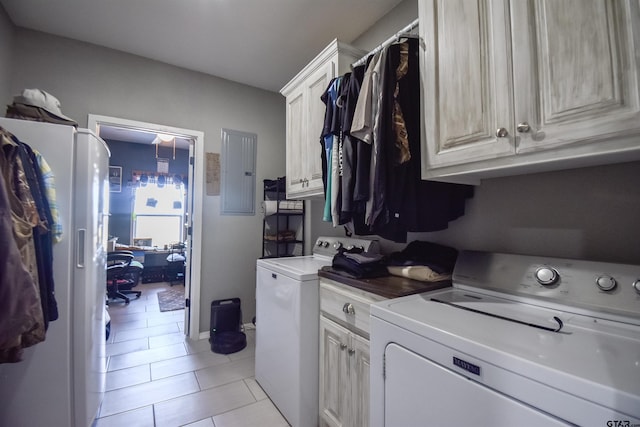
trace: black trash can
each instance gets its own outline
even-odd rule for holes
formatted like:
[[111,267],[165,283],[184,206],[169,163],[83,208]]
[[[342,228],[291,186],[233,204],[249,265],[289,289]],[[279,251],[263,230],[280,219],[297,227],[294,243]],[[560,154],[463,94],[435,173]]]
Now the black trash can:
[[246,347],[246,336],[242,329],[242,323],[241,302],[239,298],[232,298],[223,300],[214,300],[211,304],[210,329],[210,338],[211,350],[216,353],[225,354],[235,353]]

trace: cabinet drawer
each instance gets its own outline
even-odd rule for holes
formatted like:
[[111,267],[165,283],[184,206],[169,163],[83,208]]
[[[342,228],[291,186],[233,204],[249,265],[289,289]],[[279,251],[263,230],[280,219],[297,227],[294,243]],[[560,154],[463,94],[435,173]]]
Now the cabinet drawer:
[[370,313],[370,304],[386,299],[377,295],[324,279],[320,280],[320,310],[327,316],[348,327],[364,334],[368,337],[369,333]]

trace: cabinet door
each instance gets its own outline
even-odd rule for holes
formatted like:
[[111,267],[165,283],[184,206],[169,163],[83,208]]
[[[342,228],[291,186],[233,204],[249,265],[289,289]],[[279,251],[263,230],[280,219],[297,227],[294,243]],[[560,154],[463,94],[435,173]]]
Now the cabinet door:
[[518,123],[529,123],[530,131],[519,133],[518,152],[527,152],[574,143],[593,142],[606,145],[612,137],[637,134],[640,129],[640,104],[638,98],[638,72],[640,59],[638,55],[640,23],[639,5],[637,1],[583,0],[567,0],[559,1],[537,0],[530,2],[512,2],[513,27],[520,30],[514,32],[514,51],[516,118]]
[[358,335],[352,334],[351,372],[352,376],[351,382],[352,388],[352,426],[369,427],[369,409],[370,387],[370,361],[369,340]]
[[[425,48],[421,51],[422,101],[424,112],[424,132],[422,156],[423,177],[428,178],[427,170],[433,168],[464,163],[514,154],[513,133],[513,102],[510,45],[510,26],[507,0],[419,0],[420,34],[425,42]],[[501,138],[496,135],[500,127],[506,132]]]
[[322,163],[321,158],[322,150],[322,146],[320,142],[321,135],[324,125],[324,121],[326,106],[321,99],[331,80],[335,75],[335,65],[333,61],[329,61],[324,64],[306,80],[306,88],[308,94],[307,113],[307,144],[305,148],[305,175],[308,181],[305,184],[304,191],[306,195],[322,195],[324,191],[322,179]]
[[350,408],[351,406],[349,400],[351,396],[348,348],[349,344],[349,332],[344,328],[320,316],[320,412],[321,424],[325,426],[347,426]]
[[[321,99],[335,73],[335,65],[334,61],[328,61],[314,70],[298,89],[287,98],[288,107],[287,116],[288,129],[287,142],[287,151],[294,150],[291,155],[287,154],[287,198],[296,198],[324,195],[324,188],[322,178],[322,163],[321,159],[322,147],[320,140],[324,124],[325,106]],[[302,120],[297,121],[300,116]]]
[[286,101],[286,142],[286,163],[287,193],[288,196],[302,191],[302,185],[305,177],[304,162],[304,152],[306,149],[306,134],[304,130],[305,116],[305,97],[304,86],[300,86],[287,96]]

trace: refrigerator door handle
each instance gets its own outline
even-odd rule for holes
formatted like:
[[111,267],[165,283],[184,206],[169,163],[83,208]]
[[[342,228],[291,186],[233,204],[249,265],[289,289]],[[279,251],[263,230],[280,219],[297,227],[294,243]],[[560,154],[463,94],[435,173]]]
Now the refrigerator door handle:
[[79,268],[85,268],[85,241],[86,229],[78,229],[77,234],[77,242],[76,249],[77,247],[76,259],[77,261],[76,266]]

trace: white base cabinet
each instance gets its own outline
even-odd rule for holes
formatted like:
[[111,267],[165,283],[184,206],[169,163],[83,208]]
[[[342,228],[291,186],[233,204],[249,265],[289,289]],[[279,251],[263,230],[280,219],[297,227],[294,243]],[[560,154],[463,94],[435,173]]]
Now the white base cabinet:
[[320,380],[321,394],[321,426],[369,426],[369,340],[355,334],[322,316],[320,320],[321,354]]
[[633,0],[591,0],[569,1],[534,0],[526,2],[502,0],[419,0],[420,33],[427,47],[421,50],[421,77],[423,85],[423,179],[476,183],[485,178],[629,161],[640,159],[640,54],[640,4]]
[[287,180],[286,191],[288,199],[314,198],[323,196],[324,192],[321,157],[322,149],[320,141],[324,123],[325,105],[320,98],[333,78],[348,71],[351,64],[367,53],[335,40],[334,40],[286,85],[280,92],[286,97],[286,176]]
[[385,298],[325,279],[320,279],[320,379],[319,402],[321,426],[364,427],[369,426],[369,373],[370,369],[369,354],[369,305]]

